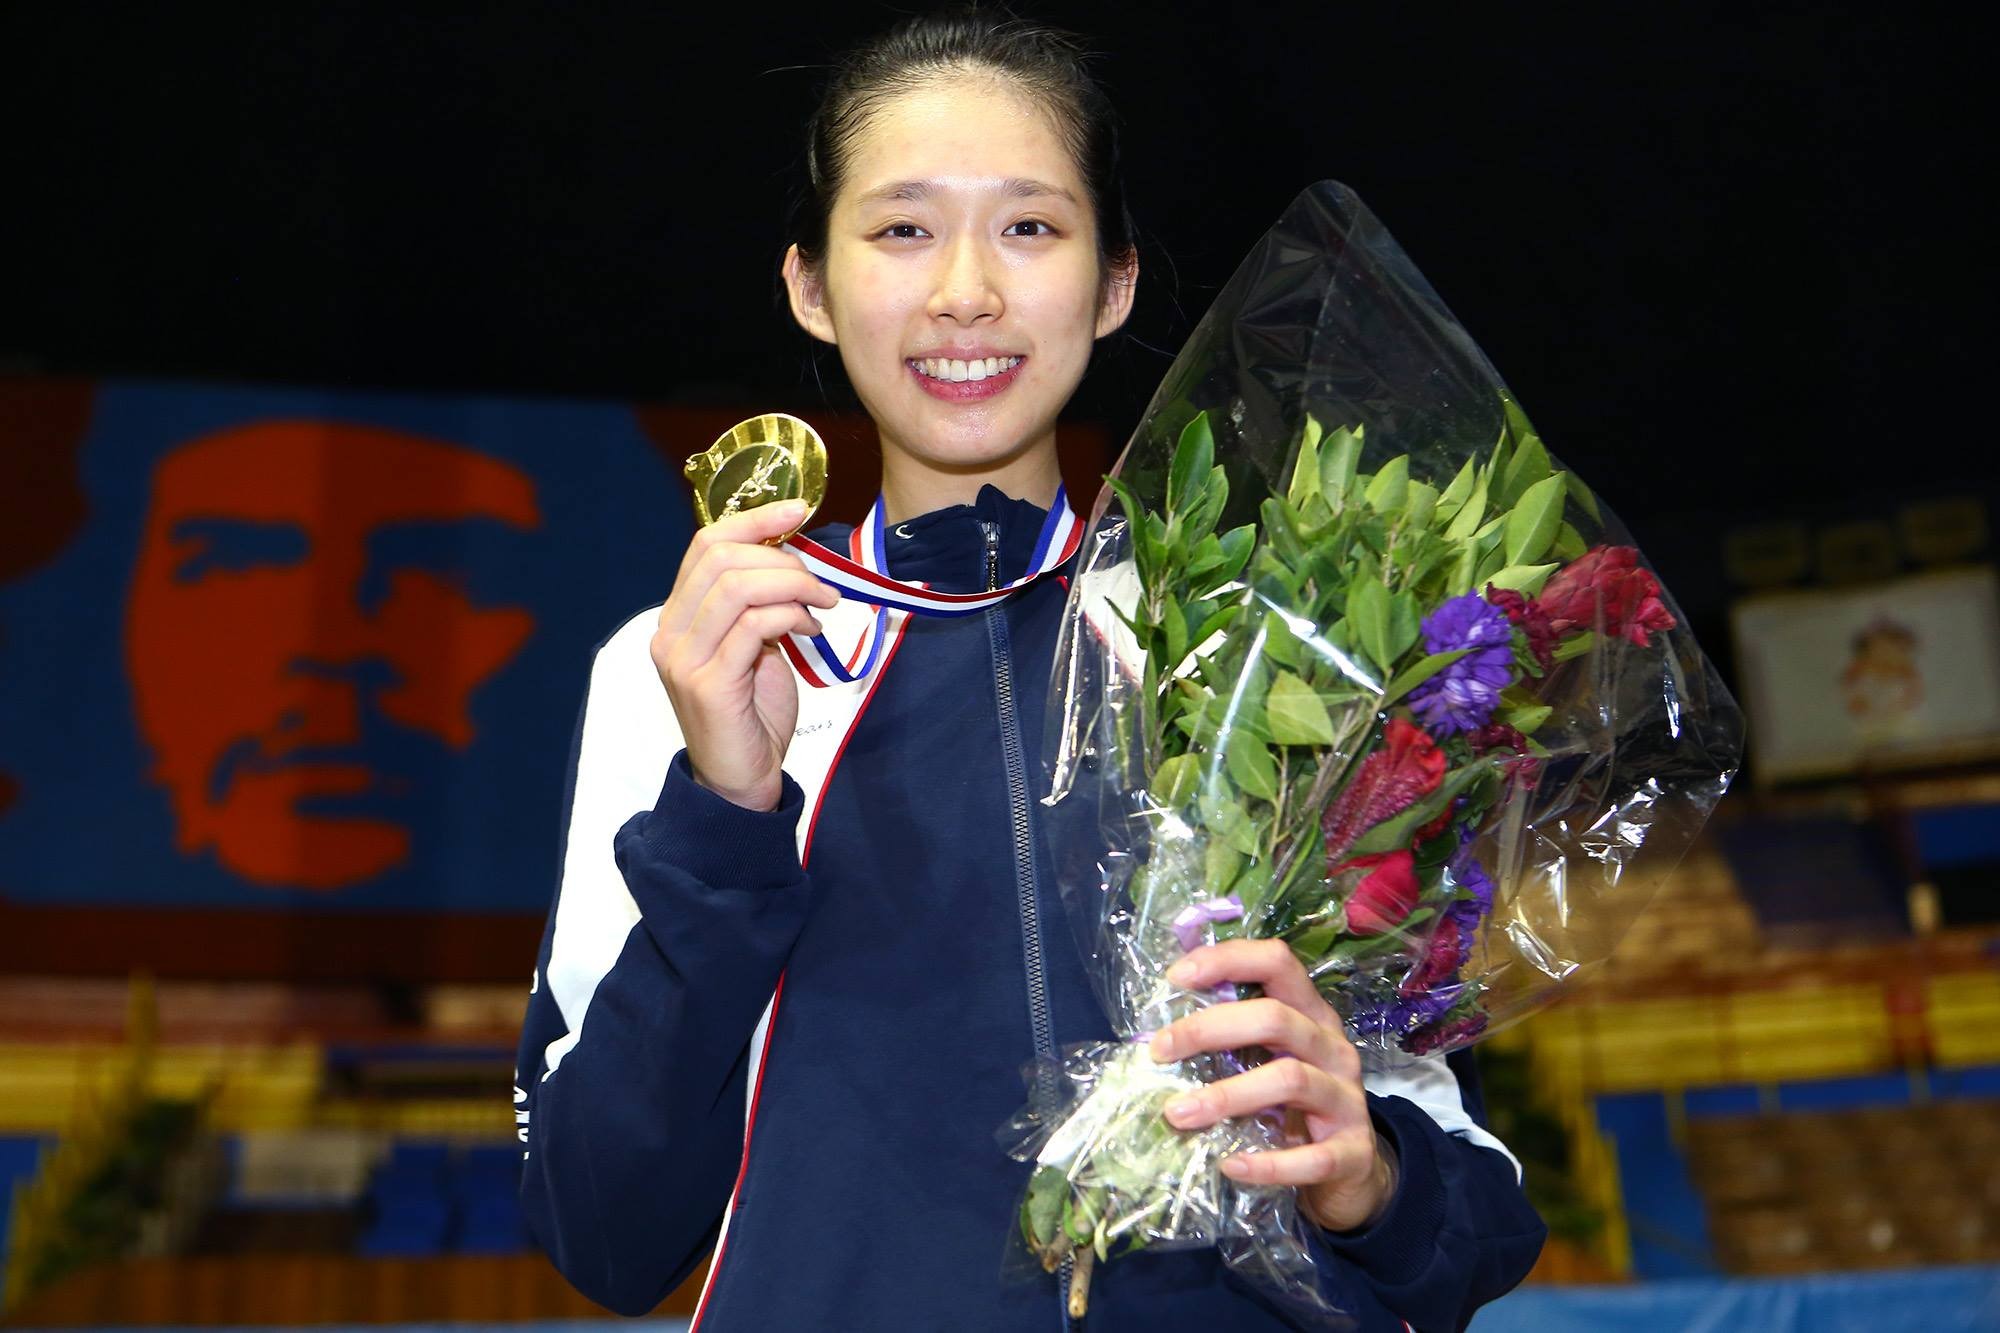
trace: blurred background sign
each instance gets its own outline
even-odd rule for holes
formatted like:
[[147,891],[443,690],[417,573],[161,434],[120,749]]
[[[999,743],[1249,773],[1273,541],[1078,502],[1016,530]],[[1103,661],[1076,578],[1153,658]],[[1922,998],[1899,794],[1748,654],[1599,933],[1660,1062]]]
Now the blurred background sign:
[[1777,592],[1745,598],[1732,607],[1739,675],[1748,709],[1754,773],[1762,783],[1843,775],[1861,770],[1978,760],[2000,752],[2000,583],[1992,566],[1976,566],[1844,588]]

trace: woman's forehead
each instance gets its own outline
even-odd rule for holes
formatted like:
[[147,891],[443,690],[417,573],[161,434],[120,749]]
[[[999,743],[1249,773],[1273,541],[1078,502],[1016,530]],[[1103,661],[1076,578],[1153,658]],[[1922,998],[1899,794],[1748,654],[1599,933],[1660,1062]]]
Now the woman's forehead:
[[1006,82],[994,78],[960,77],[933,81],[879,103],[859,127],[849,147],[841,203],[853,207],[902,202],[1045,199],[1051,204],[1082,203],[1086,192],[1077,167],[1052,118]]

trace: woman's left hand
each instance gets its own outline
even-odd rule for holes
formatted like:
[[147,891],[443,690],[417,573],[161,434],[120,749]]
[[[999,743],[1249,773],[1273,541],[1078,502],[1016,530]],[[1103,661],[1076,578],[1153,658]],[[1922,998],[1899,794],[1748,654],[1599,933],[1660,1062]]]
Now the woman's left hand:
[[1264,993],[1260,998],[1218,1003],[1160,1029],[1151,1039],[1150,1052],[1159,1063],[1255,1045],[1273,1050],[1275,1059],[1248,1071],[1190,1091],[1166,1104],[1166,1119],[1178,1129],[1202,1128],[1228,1117],[1253,1115],[1268,1108],[1284,1107],[1302,1120],[1308,1142],[1295,1147],[1234,1154],[1220,1164],[1225,1173],[1246,1184],[1298,1186],[1300,1208],[1309,1220],[1330,1231],[1355,1231],[1375,1220],[1387,1206],[1396,1186],[1393,1162],[1374,1132],[1362,1081],[1359,1054],[1347,1038],[1342,1023],[1283,940],[1230,940],[1194,949],[1167,971],[1168,980],[1188,990],[1206,989],[1227,982],[1260,984]]

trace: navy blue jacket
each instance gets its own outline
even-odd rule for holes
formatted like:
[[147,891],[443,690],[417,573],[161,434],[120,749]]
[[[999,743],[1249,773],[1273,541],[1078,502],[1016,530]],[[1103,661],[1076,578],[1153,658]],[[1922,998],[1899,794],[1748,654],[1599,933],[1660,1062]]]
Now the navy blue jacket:
[[[572,759],[561,881],[540,952],[521,1045],[514,1102],[525,1152],[523,1202],[532,1231],[577,1290],[619,1313],[645,1314],[692,1272],[728,1226],[698,1314],[699,1333],[771,1333],[775,1330],[1061,1330],[1070,1326],[1053,1278],[1003,1283],[1000,1265],[1027,1170],[997,1149],[993,1133],[1025,1100],[1020,1068],[1039,1052],[1111,1035],[1082,968],[1034,821],[1045,697],[1065,589],[1047,577],[995,608],[963,619],[909,619],[813,799],[789,773],[776,811],[745,811],[694,783],[647,649],[658,608],[639,613],[598,650]],[[1545,1237],[1510,1160],[1480,1128],[1439,1061],[1447,1092],[1427,1110],[1402,1096],[1369,1094],[1376,1129],[1394,1145],[1401,1181],[1386,1214],[1361,1234],[1312,1234],[1326,1289],[1368,1329],[1453,1330],[1526,1275]],[[1283,1329],[1296,1325],[1208,1250],[1122,1256],[1097,1270],[1088,1333]],[[951,592],[989,587],[988,546],[996,543],[1003,580],[1024,570],[1045,512],[987,486],[976,500],[899,524],[888,538],[889,573]],[[803,714],[795,752],[822,738]],[[835,525],[814,536],[838,546],[848,531]]]

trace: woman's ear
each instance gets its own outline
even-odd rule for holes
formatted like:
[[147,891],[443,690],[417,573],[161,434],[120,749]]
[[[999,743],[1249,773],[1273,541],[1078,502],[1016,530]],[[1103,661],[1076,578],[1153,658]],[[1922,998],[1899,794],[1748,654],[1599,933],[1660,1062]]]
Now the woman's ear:
[[1138,251],[1133,246],[1110,262],[1104,283],[1094,337],[1102,338],[1120,328],[1131,314],[1139,273]]
[[782,267],[792,312],[799,325],[813,337],[830,344],[837,343],[832,321],[826,306],[824,284],[818,272],[807,265],[795,244],[788,247]]

